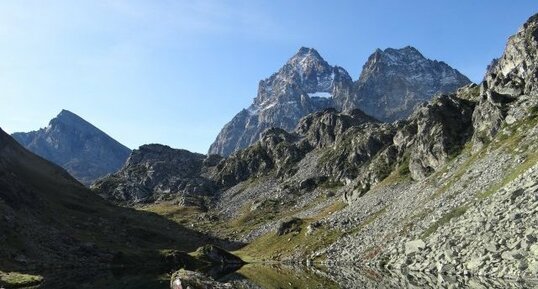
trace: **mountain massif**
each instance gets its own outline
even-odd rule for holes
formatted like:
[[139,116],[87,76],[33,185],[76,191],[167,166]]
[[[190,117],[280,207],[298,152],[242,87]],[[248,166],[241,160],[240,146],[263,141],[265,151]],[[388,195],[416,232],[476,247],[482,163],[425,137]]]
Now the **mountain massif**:
[[57,164],[64,168],[80,182],[88,186],[96,180],[110,173],[117,171],[124,163],[128,157],[131,151],[126,147],[115,140],[102,131],[75,114],[66,110],[62,110],[57,117],[51,120],[48,126],[39,130],[25,133],[19,132],[11,135],[24,147],[40,156]]
[[[122,168],[85,188],[61,168],[29,152],[0,130],[0,237],[0,270],[25,270],[39,273],[49,266],[100,264],[172,264],[175,268],[192,269],[192,262],[244,264],[242,260],[273,264],[305,264],[313,273],[304,278],[295,276],[293,283],[278,282],[293,270],[280,270],[276,273],[244,270],[249,280],[235,276],[222,283],[199,272],[181,270],[171,276],[170,288],[455,288],[454,279],[470,288],[535,288],[538,273],[538,13],[530,18],[508,42],[502,56],[493,62],[480,84],[474,84],[444,63],[428,60],[413,48],[378,50],[370,57],[359,80],[354,83],[344,69],[328,65],[314,49],[303,48],[277,73],[261,83],[255,103],[225,126],[208,156],[158,144],[144,145],[132,152]],[[223,244],[237,256],[211,245],[185,254],[204,244]],[[345,268],[365,267],[365,276]],[[397,279],[383,278],[393,272],[399,273]],[[416,272],[430,277],[414,278]],[[269,279],[280,285],[268,286]]]
[[382,121],[392,121],[406,118],[417,105],[430,99],[435,94],[452,92],[463,85],[471,83],[468,79],[456,70],[444,63],[427,59],[414,48],[408,47],[397,49],[376,50],[368,59],[358,80],[354,82],[347,72],[341,67],[329,65],[316,50],[302,47],[276,74],[260,82],[257,96],[250,107],[241,111],[223,128],[210,148],[208,153],[227,156],[256,142],[265,129],[276,127],[289,131],[294,129],[300,119],[310,113],[323,110],[330,107],[343,111],[350,111],[357,108]]
[[[151,210],[166,211],[171,218],[189,224],[202,232],[247,243],[237,254],[258,260],[335,264],[366,264],[374,268],[406,270],[448,275],[467,275],[526,280],[536,278],[538,271],[538,221],[537,217],[538,167],[537,145],[538,135],[538,58],[538,16],[532,16],[508,42],[504,54],[489,68],[483,83],[466,85],[451,93],[438,95],[415,108],[406,119],[390,123],[381,122],[358,109],[340,111],[333,108],[325,108],[300,118],[292,131],[276,127],[265,130],[255,143],[226,157],[200,156],[189,162],[199,172],[184,179],[204,179],[204,189],[190,196],[204,201],[196,217],[183,213],[172,195],[151,204]],[[177,199],[184,195],[169,167],[132,164],[102,182],[116,185],[95,187],[96,193],[111,197],[124,187],[143,185],[137,180],[160,174],[159,189],[149,194],[178,191]],[[325,65],[312,50],[301,49],[300,56],[320,61],[297,61],[309,67],[326,67],[324,76],[331,76],[335,69]],[[166,149],[162,154],[152,154],[153,163],[167,162],[169,155]],[[358,286],[340,272],[330,272],[352,288]],[[313,90],[321,90],[320,82],[314,82]],[[333,79],[314,74],[316,80]],[[371,61],[388,61],[377,55]],[[137,172],[137,177],[127,177],[128,172]],[[419,55],[412,48],[406,48],[410,54]],[[178,153],[179,163],[186,157]],[[293,58],[284,69],[290,69]]]

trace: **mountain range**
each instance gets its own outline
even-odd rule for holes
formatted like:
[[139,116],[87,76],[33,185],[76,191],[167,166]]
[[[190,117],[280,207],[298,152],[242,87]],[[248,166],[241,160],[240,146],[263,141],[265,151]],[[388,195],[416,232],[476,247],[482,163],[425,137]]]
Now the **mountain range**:
[[279,71],[259,83],[258,93],[252,105],[238,113],[230,122],[226,124],[210,147],[209,153],[227,156],[236,151],[255,143],[266,129],[276,127],[291,131],[295,128],[299,119],[311,113],[332,107],[342,111],[350,111],[357,108],[382,121],[389,122],[406,118],[420,104],[437,94],[453,92],[458,88],[470,83],[469,79],[443,62],[434,61],[426,58],[415,48],[409,46],[401,49],[376,50],[368,59],[358,80],[354,82],[343,67],[329,65],[315,49],[302,47]]
[[[292,130],[275,127],[264,130],[257,141],[225,158],[214,156],[192,158],[179,152],[177,162],[191,162],[191,166],[202,166],[197,174],[185,176],[184,181],[199,180],[211,185],[189,196],[199,200],[189,204],[205,212],[200,215],[173,214],[171,218],[192,224],[200,231],[249,244],[236,253],[260,261],[353,264],[357,262],[376,268],[417,271],[440,274],[532,279],[538,275],[538,243],[536,196],[538,189],[537,123],[538,117],[538,15],[534,15],[509,41],[504,53],[488,70],[482,84],[466,84],[452,93],[437,95],[417,106],[406,119],[390,123],[380,121],[357,109],[340,111],[333,108],[325,108],[300,118]],[[93,188],[98,194],[116,200],[127,193],[127,199],[117,203],[131,207],[137,191],[144,190],[150,197],[150,208],[167,211],[183,203],[186,190],[178,190],[176,176],[168,167],[156,165],[168,163],[169,151],[152,155],[150,163],[128,165]],[[338,67],[325,66],[313,49],[300,49],[299,58],[293,58],[282,70],[296,78],[288,83],[277,74],[260,85],[260,97],[245,115],[262,114],[261,105],[273,100],[269,84],[283,81],[281,96],[288,101],[307,104],[318,99],[305,93],[288,95],[292,89],[301,89],[296,84],[301,75],[314,75],[302,79],[316,90],[335,91]],[[315,67],[324,74],[299,74],[293,69],[295,61],[305,64],[303,71]],[[154,175],[164,176],[148,187],[140,180]],[[177,192],[178,201],[162,192]],[[324,85],[334,72],[333,86]],[[383,56],[377,55],[370,59],[378,63]],[[267,104],[272,109],[281,103]],[[410,47],[407,53],[418,54]]]
[[[226,125],[209,154],[205,155],[157,144],[144,145],[132,151],[122,167],[94,182],[89,190],[60,167],[28,151],[0,129],[0,242],[0,286],[3,271],[10,270],[41,274],[53,266],[124,265],[146,263],[156,266],[172,264],[173,268],[201,269],[191,265],[204,259],[241,261],[213,245],[194,250],[204,244],[218,244],[233,250],[235,255],[254,263],[321,264],[324,269],[313,269],[318,277],[324,276],[345,288],[379,288],[387,272],[405,272],[406,284],[389,284],[388,288],[417,288],[414,272],[434,275],[434,282],[420,285],[426,288],[454,288],[450,280],[463,279],[470,288],[501,288],[506,280],[518,280],[511,288],[534,288],[538,275],[538,55],[538,17],[536,13],[508,41],[502,56],[489,67],[482,83],[474,84],[444,63],[425,59],[415,48],[377,50],[369,59],[358,81],[354,82],[341,67],[328,65],[314,49],[303,48],[277,73],[261,82],[255,102]],[[266,284],[230,278],[227,284],[216,282],[203,274],[180,271],[172,276],[171,288],[183,288],[182,284],[202,288],[267,288]],[[47,135],[48,128],[30,134],[35,141],[22,143],[46,142],[49,147],[63,148],[57,141],[72,143],[64,133]],[[356,276],[336,265],[365,266],[367,277]],[[49,126],[51,131],[61,131],[65,122],[83,124],[70,113],[67,118]],[[264,270],[256,272],[258,280],[276,279]],[[491,283],[481,278],[495,278]]]

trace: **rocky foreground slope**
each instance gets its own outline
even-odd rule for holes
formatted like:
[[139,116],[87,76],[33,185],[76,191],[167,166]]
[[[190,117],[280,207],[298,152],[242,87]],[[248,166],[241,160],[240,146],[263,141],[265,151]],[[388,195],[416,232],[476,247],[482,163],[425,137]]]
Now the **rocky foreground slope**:
[[[538,163],[538,15],[534,15],[509,40],[504,54],[488,71],[484,81],[479,85],[468,85],[451,94],[437,96],[419,107],[405,120],[392,123],[382,123],[360,111],[340,112],[334,109],[325,109],[302,118],[292,132],[277,128],[266,130],[255,144],[233,154],[227,158],[207,157],[199,176],[215,185],[199,197],[207,201],[203,210],[192,211],[178,206],[173,202],[163,201],[151,204],[148,209],[163,213],[175,221],[188,224],[200,231],[249,243],[236,253],[248,260],[265,260],[333,264],[366,264],[377,267],[461,276],[468,275],[536,280],[538,273],[537,167]],[[96,190],[103,195],[112,195],[117,188],[131,184],[130,178],[117,179],[117,186]],[[142,166],[134,166],[131,170],[146,176]],[[168,183],[173,176],[166,175],[160,182]]]
[[[190,260],[185,252],[193,251],[199,246],[210,243],[219,243],[219,240],[210,238],[155,214],[115,206],[96,195],[73,178],[62,168],[32,153],[24,148],[4,131],[0,130],[0,285],[11,288],[11,282],[4,283],[7,275],[2,272],[22,271],[32,274],[45,276],[44,283],[49,282],[48,274],[54,274],[56,269],[76,268],[93,269],[115,266],[135,266],[142,263],[153,268],[169,265],[179,266],[183,260]],[[52,284],[48,284],[46,288],[71,288]],[[36,276],[35,281],[44,279]]]
[[434,94],[454,92],[457,88],[470,83],[469,79],[445,63],[427,59],[414,48],[410,48],[378,50],[369,57],[358,80],[355,83],[343,68],[329,65],[316,50],[302,47],[276,74],[260,82],[257,95],[250,107],[241,111],[223,128],[210,148],[209,153],[225,156],[255,143],[266,129],[274,127],[292,131],[298,123],[299,119],[311,113],[331,107],[348,112],[357,108],[382,121],[392,121],[406,118],[417,105],[430,99]]
[[19,143],[29,150],[38,155],[61,166],[82,183],[88,186],[96,180],[121,168],[130,153],[130,149],[121,144],[94,126],[75,114],[66,110],[62,110],[57,117],[51,120],[48,126],[39,130],[25,133],[19,132],[12,135]]

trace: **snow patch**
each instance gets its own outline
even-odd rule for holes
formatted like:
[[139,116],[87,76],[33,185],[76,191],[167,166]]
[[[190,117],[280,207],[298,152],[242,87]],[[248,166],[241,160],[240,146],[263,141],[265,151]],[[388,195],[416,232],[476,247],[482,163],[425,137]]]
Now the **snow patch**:
[[328,98],[332,98],[332,94],[328,92],[315,92],[313,93],[308,93],[308,96],[311,97],[315,97]]

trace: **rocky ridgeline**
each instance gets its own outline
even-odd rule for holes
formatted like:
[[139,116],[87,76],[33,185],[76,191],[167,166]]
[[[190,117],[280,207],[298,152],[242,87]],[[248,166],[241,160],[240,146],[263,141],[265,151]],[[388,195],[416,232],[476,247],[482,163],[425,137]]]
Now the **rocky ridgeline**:
[[[538,166],[529,166],[536,163],[536,149],[537,129],[535,120],[538,106],[538,57],[538,14],[529,19],[517,33],[510,38],[503,56],[490,68],[481,87],[479,103],[473,113],[474,134],[472,140],[475,153],[489,144],[491,148],[503,140],[515,135],[521,135],[509,150],[509,154],[505,155],[505,159],[515,161],[516,165],[528,164],[513,181],[499,188],[491,188],[481,195],[492,194],[485,199],[476,198],[461,205],[451,212],[460,215],[425,239],[409,240],[401,240],[389,251],[387,265],[399,268],[448,274],[468,274],[495,277],[536,279],[538,275],[538,217]],[[504,171],[504,179],[513,167]]]
[[48,126],[39,130],[26,133],[19,132],[12,135],[17,141],[27,149],[40,156],[59,165],[65,169],[73,176],[82,183],[88,186],[98,179],[116,171],[122,166],[128,157],[131,151],[127,148],[94,126],[75,114],[66,110],[62,110],[58,116],[51,120]]
[[[440,96],[418,108],[409,119],[391,124],[382,123],[368,116],[359,110],[343,113],[330,109],[311,114],[301,119],[293,133],[277,128],[267,129],[255,144],[224,159],[214,155],[208,157],[157,145],[144,146],[134,152],[122,170],[97,182],[93,187],[101,196],[125,205],[167,200],[175,200],[181,205],[215,209],[218,214],[223,213],[227,216],[234,216],[244,204],[262,202],[268,199],[275,199],[285,203],[298,201],[293,199],[297,190],[303,194],[324,186],[340,187],[347,184],[341,192],[348,203],[352,203],[395,171],[401,171],[402,176],[417,180],[422,180],[443,167],[449,159],[458,153],[472,136],[471,129],[472,111],[476,103],[462,98],[457,95]],[[476,87],[471,86],[458,92],[466,96],[476,92]],[[261,186],[244,186],[245,181],[255,182]],[[315,193],[301,201],[306,205],[308,199],[315,197]]]
[[[535,76],[524,72],[526,67],[534,71],[538,37],[538,17],[533,16],[515,36],[511,37],[504,55],[488,72],[485,82],[478,87],[469,86],[457,91],[456,98],[444,97],[448,110],[445,118],[442,113],[420,113],[424,109],[434,109],[436,100],[416,111],[408,120],[407,129],[400,129],[394,138],[395,143],[408,139],[405,135],[409,132],[414,141],[404,141],[409,148],[409,173],[417,182],[398,180],[375,186],[365,194],[355,194],[347,208],[326,220],[326,227],[341,227],[348,234],[327,248],[313,255],[321,254],[336,262],[358,262],[394,268],[440,274],[444,276],[457,275],[475,275],[492,277],[536,279],[536,228],[538,224],[536,200],[538,195],[536,176],[537,172],[538,108],[537,104],[538,94],[532,89],[538,83]],[[418,127],[429,127],[429,125],[414,125],[422,114],[427,122],[443,124],[423,130],[422,137]],[[526,89],[505,88],[507,84],[515,85],[512,76]],[[510,69],[503,71],[506,59],[510,59]],[[503,79],[501,84],[493,84],[492,79]],[[527,43],[516,49],[512,46]]]
[[146,203],[167,200],[176,200],[179,205],[205,207],[206,199],[211,198],[216,189],[214,182],[204,175],[221,160],[217,155],[207,157],[201,154],[193,153],[185,150],[173,149],[167,146],[155,144],[141,146],[138,150],[134,150],[124,166],[121,170],[98,181],[92,185],[92,189],[98,191],[101,196],[116,203],[131,204]]
[[358,108],[383,121],[391,121],[405,118],[421,103],[430,99],[434,94],[454,92],[458,88],[469,83],[469,79],[444,63],[427,59],[414,48],[377,50],[368,60],[359,79],[355,83],[343,68],[329,65],[316,50],[302,47],[276,74],[260,82],[257,96],[250,107],[241,111],[223,128],[210,148],[209,153],[227,156],[258,141],[262,133],[268,128],[277,127],[290,132],[294,129],[301,118],[311,113],[331,107],[341,111],[349,112]]
[[490,67],[481,86],[480,102],[473,114],[473,123],[474,129],[473,144],[476,151],[493,138],[504,122],[510,124],[527,116],[528,114],[527,108],[538,105],[538,101],[536,97],[538,93],[538,15],[534,15],[524,24],[517,33],[509,39],[505,50],[501,58],[496,60]]

